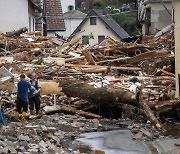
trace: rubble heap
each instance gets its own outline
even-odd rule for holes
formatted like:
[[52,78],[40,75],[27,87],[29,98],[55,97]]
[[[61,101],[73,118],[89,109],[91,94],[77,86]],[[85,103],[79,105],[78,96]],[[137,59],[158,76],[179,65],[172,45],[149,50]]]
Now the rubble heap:
[[[97,110],[100,106],[107,108],[113,117],[115,111],[110,110],[113,108],[119,108],[123,109],[125,105],[138,109],[140,113],[145,114],[150,121],[159,129],[165,129],[161,123],[157,118],[160,114],[170,112],[179,106],[180,101],[175,99],[174,50],[174,38],[173,31],[165,34],[156,38],[149,36],[145,36],[141,37],[135,41],[130,43],[118,41],[110,37],[106,38],[101,44],[92,46],[86,46],[81,44],[79,39],[73,39],[68,42],[49,36],[38,36],[39,32],[28,33],[26,28],[0,35],[0,65],[3,66],[6,73],[2,73],[0,83],[1,95],[1,99],[4,115],[12,119],[15,108],[14,100],[15,101],[16,88],[15,84],[18,80],[18,75],[25,73],[28,77],[33,72],[37,73],[42,84],[42,89],[41,93],[42,97],[41,104],[41,108],[46,107],[43,113],[37,116],[30,116],[31,120],[41,117],[42,115],[60,112],[76,114],[90,118],[101,118],[101,116],[90,112]],[[72,97],[68,99],[65,95]]]

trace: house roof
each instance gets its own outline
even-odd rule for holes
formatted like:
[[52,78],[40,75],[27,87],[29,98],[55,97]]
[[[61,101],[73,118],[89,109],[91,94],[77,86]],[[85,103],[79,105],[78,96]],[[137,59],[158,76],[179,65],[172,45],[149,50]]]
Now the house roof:
[[40,12],[42,12],[42,11],[41,7],[37,4],[35,0],[28,0],[33,6],[34,8]]
[[131,36],[119,25],[118,24],[111,16],[107,14],[107,10],[101,9],[92,9],[85,18],[76,29],[72,34],[70,37],[70,38],[74,36],[77,32],[79,32],[81,28],[84,24],[89,18],[90,16],[95,15],[97,17],[110,29],[121,39],[127,38]]
[[65,25],[63,17],[61,4],[60,0],[44,0],[45,4],[46,21],[47,29],[47,30],[52,31],[65,31]]
[[69,11],[63,14],[64,19],[70,19],[68,18],[74,19],[76,19],[81,18],[79,19],[85,18],[87,14],[84,13],[80,11],[76,10],[71,10],[73,11]]

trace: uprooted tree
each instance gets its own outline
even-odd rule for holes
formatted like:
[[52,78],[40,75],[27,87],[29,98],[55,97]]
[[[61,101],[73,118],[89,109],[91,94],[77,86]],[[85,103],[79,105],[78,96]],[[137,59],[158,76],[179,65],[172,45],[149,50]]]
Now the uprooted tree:
[[103,106],[108,106],[124,104],[128,104],[143,109],[144,112],[150,121],[159,129],[164,129],[163,125],[158,121],[153,112],[151,109],[157,109],[160,113],[162,108],[163,111],[161,112],[165,112],[164,108],[168,107],[167,111],[171,110],[177,105],[180,103],[180,101],[178,100],[163,101],[153,105],[149,104],[147,100],[143,98],[142,89],[143,88],[138,89],[136,94],[132,93],[121,88],[116,89],[108,87],[96,88],[94,88],[88,84],[84,82],[72,80],[68,80],[64,81],[60,81],[60,87],[61,85],[63,91],[67,96],[74,97],[78,97],[85,100],[89,101],[92,104],[97,105],[101,104]]

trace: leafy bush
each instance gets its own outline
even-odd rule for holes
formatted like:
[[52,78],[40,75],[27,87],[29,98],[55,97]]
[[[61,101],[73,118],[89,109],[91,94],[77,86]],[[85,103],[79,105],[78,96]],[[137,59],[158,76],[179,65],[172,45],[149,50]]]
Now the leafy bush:
[[105,6],[105,4],[103,0],[94,0],[93,5],[93,7],[97,9],[100,8],[104,8]]

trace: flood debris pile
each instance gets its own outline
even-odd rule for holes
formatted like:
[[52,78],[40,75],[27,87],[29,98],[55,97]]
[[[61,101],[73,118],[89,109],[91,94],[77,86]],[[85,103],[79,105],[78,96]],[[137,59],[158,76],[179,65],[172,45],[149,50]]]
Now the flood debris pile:
[[21,73],[25,73],[29,77],[32,72],[36,72],[40,79],[42,86],[41,97],[41,108],[45,108],[39,116],[29,116],[30,119],[37,119],[44,115],[60,112],[80,115],[89,118],[93,118],[100,119],[102,116],[116,118],[128,117],[129,113],[134,116],[146,115],[147,119],[159,129],[165,129],[161,121],[161,115],[170,114],[178,116],[179,100],[175,99],[174,48],[174,35],[172,31],[155,38],[152,36],[143,36],[130,43],[116,40],[110,37],[106,38],[103,42],[98,45],[90,46],[82,45],[80,39],[73,39],[68,42],[48,36],[40,36],[39,32],[27,33],[26,27],[19,30],[0,35],[0,63],[1,67],[0,76],[1,101],[4,115],[9,118],[12,118],[15,107],[16,84]]

